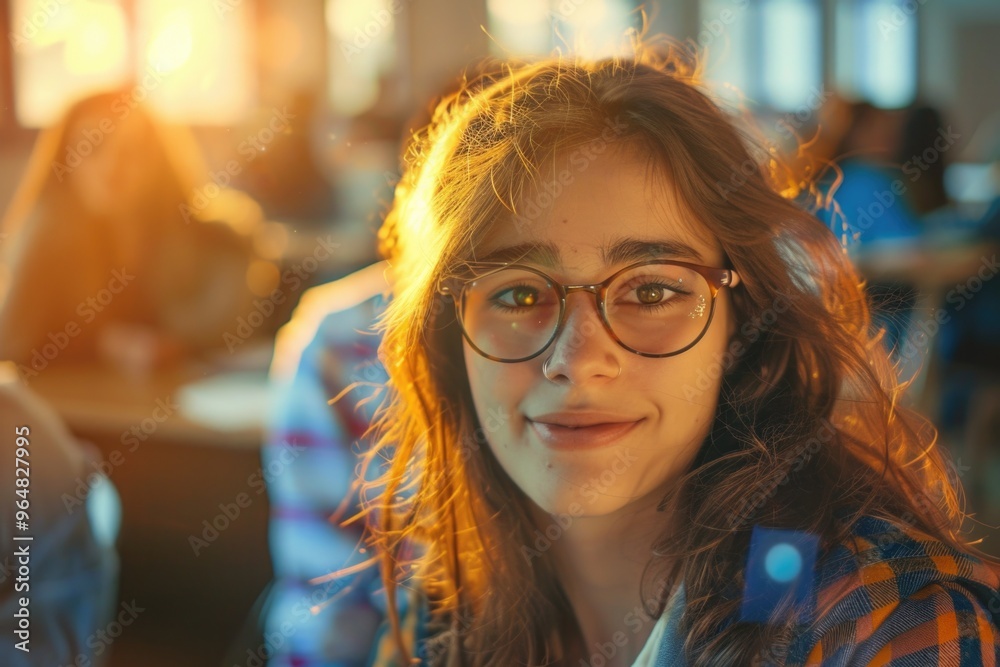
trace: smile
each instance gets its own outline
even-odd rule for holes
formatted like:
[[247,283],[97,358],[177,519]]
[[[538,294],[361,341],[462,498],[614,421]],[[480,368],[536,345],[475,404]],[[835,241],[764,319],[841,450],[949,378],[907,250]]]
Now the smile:
[[556,450],[567,450],[571,451],[597,448],[613,444],[631,432],[643,420],[570,424],[539,421],[528,419],[528,423],[542,444],[548,448]]

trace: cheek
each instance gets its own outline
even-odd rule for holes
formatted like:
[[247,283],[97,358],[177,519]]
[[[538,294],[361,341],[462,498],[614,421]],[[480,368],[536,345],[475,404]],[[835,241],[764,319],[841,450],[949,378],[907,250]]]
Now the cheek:
[[511,364],[500,363],[486,359],[474,351],[463,340],[465,361],[469,385],[482,434],[493,449],[504,447],[520,436],[524,425],[522,412],[525,407],[525,400],[536,380],[535,374],[540,374],[530,362]]
[[463,339],[463,350],[465,365],[467,371],[469,387],[478,409],[478,407],[481,401],[485,400],[489,392],[489,369],[480,363],[483,359],[479,355],[472,351],[468,344]]
[[505,364],[489,360],[476,353],[463,341],[465,361],[470,388],[481,424],[485,423],[487,414],[492,410],[503,408],[509,409],[510,404],[517,402],[518,364]]
[[729,345],[734,326],[728,304],[720,303],[707,332],[694,347],[675,357],[664,359],[661,367],[655,370],[655,390],[666,397],[664,408],[669,414],[669,418],[676,423],[689,421],[701,425],[711,420],[717,403],[723,377],[727,369]]

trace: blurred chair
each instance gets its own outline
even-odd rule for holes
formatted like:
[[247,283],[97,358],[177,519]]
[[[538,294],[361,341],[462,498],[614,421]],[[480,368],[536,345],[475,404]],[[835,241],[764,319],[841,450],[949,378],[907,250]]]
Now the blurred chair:
[[[93,466],[100,458],[94,447],[76,441],[50,407],[15,380],[12,364],[0,364],[0,431],[7,460],[0,482],[3,509],[0,518],[0,543],[4,544],[5,558],[0,569],[0,629],[6,640],[0,644],[0,663],[7,667],[36,667],[42,665],[104,665],[113,648],[107,634],[97,634],[106,630],[117,612],[118,559],[115,546],[121,519],[121,504],[113,484]],[[28,426],[27,460],[29,473],[27,531],[15,524],[16,487],[14,458],[15,428]],[[20,598],[28,598],[30,653],[16,649]],[[14,554],[24,546],[28,549],[27,564]],[[31,541],[15,541],[14,536],[32,536]],[[26,577],[20,568],[23,564],[28,568]]]
[[[984,251],[980,272],[967,276],[965,293],[952,293],[956,298],[961,296],[960,304],[951,304],[949,321],[943,326],[935,349],[942,361],[942,386],[939,424],[944,434],[957,444],[955,453],[971,475],[968,485],[970,506],[980,519],[993,524],[1000,523],[1000,419],[1000,277],[995,259],[1000,249],[1000,198],[997,198],[978,225],[974,240]],[[1000,554],[1000,546],[986,544],[994,554]]]
[[[1000,378],[994,376],[989,384],[980,385],[970,404],[963,457],[959,461],[959,474],[972,472],[967,488],[971,508],[978,520],[995,527],[1000,523]],[[991,554],[1000,556],[1000,544],[991,542],[984,545]]]

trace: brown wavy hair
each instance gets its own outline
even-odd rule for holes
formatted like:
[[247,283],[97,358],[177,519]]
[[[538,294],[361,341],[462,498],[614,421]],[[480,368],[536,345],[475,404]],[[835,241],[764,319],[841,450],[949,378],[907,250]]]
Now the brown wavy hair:
[[[500,666],[556,664],[583,650],[583,640],[555,570],[545,554],[529,561],[520,554],[536,529],[527,499],[494,459],[474,409],[452,307],[435,291],[439,281],[475,255],[477,244],[491,226],[524,220],[523,192],[554,152],[599,138],[609,119],[619,119],[627,129],[614,141],[649,152],[669,176],[668,184],[718,241],[743,282],[731,292],[739,328],[718,372],[724,373],[715,424],[692,465],[660,504],[678,518],[668,533],[666,515],[644,579],[684,583],[687,605],[683,621],[688,658],[696,665],[749,665],[788,638],[793,617],[766,626],[726,621],[737,614],[750,533],[755,522],[815,533],[824,547],[842,540],[861,515],[877,516],[922,531],[958,549],[973,550],[961,539],[962,499],[929,421],[898,404],[903,388],[871,323],[862,283],[833,234],[809,211],[810,193],[796,187],[776,157],[705,92],[697,59],[687,47],[662,39],[637,39],[630,56],[591,61],[563,57],[519,65],[507,64],[467,81],[438,104],[429,126],[415,135],[405,156],[404,173],[381,233],[381,246],[393,269],[393,301],[377,325],[385,335],[379,352],[390,376],[387,399],[377,414],[367,465],[382,465],[378,480],[363,485],[372,546],[388,592],[390,627],[401,657],[415,650],[404,641],[395,600],[400,585],[416,587],[429,603],[433,629],[451,637],[431,651],[431,664]],[[642,595],[653,615],[661,614],[669,588]]]

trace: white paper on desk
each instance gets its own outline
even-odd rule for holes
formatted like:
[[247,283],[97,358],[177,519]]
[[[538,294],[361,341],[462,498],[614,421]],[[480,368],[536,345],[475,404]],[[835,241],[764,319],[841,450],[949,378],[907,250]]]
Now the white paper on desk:
[[219,431],[233,431],[263,428],[269,411],[269,390],[266,373],[257,372],[220,373],[205,379],[185,385],[178,390],[176,400],[184,417],[193,422]]

